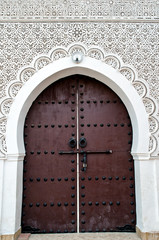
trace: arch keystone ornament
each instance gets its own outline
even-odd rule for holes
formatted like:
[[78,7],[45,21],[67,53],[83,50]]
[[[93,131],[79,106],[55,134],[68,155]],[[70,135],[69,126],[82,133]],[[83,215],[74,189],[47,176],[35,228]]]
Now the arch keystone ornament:
[[[24,122],[28,111],[33,102],[42,91],[51,84],[62,78],[76,74],[80,74],[94,78],[103,83],[113,90],[121,99],[125,105],[129,114],[131,120],[133,131],[133,140],[131,152],[134,159],[136,190],[136,197],[137,229],[141,232],[155,232],[159,231],[159,212],[156,212],[156,206],[158,206],[159,197],[156,193],[156,186],[155,161],[158,151],[157,137],[159,133],[156,109],[156,100],[152,99],[149,94],[149,85],[142,79],[138,79],[137,72],[130,66],[125,66],[119,56],[112,54],[107,54],[101,49],[95,46],[88,48],[80,43],[76,43],[67,48],[63,47],[58,47],[53,49],[46,55],[37,56],[29,66],[27,66],[20,71],[16,80],[11,82],[8,88],[7,96],[2,99],[1,106],[0,126],[1,134],[1,144],[0,151],[5,162],[4,166],[2,210],[1,217],[2,226],[1,229],[2,235],[14,234],[20,229],[21,225],[22,186],[23,159],[25,155],[25,149],[23,135]],[[74,62],[71,58],[77,54],[78,58],[76,56]],[[146,200],[151,196],[151,202]],[[78,62],[80,58],[81,55],[83,60]],[[10,193],[7,189],[11,189]],[[11,221],[8,223],[8,218]]]

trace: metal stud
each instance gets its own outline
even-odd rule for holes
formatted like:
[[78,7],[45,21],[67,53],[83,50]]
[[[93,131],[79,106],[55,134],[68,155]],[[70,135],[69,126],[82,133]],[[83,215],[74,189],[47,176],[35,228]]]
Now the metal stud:
[[73,115],[72,120],[75,120],[75,117]]
[[90,202],[89,200],[88,205],[91,206],[92,204],[91,200]]
[[88,180],[90,181],[92,179],[89,175]]
[[90,124],[87,124],[87,127],[90,127]]
[[134,195],[134,193],[131,193],[130,196],[133,197]]
[[75,124],[72,124],[71,127],[74,128],[75,126]]
[[73,212],[70,214],[75,215],[75,211],[71,211]]
[[132,171],[133,169],[134,168],[129,168],[129,171]]
[[58,178],[58,181],[61,181],[61,178]]
[[134,160],[131,158],[127,161],[132,162]]
[[64,178],[65,181],[68,181],[68,178]]
[[68,101],[65,101],[65,104],[68,104]]
[[84,124],[81,124],[81,127],[84,127]]
[[85,186],[83,185],[82,184],[81,189],[85,189]]
[[76,160],[71,160],[71,163],[74,163],[75,161]]
[[80,111],[84,111],[84,108],[80,108]]
[[29,152],[33,155],[34,153],[34,151]]
[[29,207],[32,207],[33,205],[33,203],[31,203],[30,202]]
[[104,201],[103,200],[102,205],[106,205],[106,202]]
[[36,206],[39,207],[40,205],[40,203],[36,203]]
[[96,176],[95,179],[96,180],[100,179]]
[[82,211],[81,214],[84,215],[85,215],[85,211]]
[[104,180],[107,178],[104,176],[101,178]]
[[112,180],[112,177],[108,177],[109,180]]
[[44,204],[43,202],[43,206],[46,207],[47,205],[46,201]]
[[57,230],[57,233],[61,233],[61,231],[59,230]]
[[37,151],[38,156],[41,152],[39,151]]
[[81,104],[85,103],[83,102],[85,101],[80,101]]
[[118,205],[120,205],[120,202],[118,201],[115,203]]
[[99,229],[96,229],[96,232],[99,232]]
[[130,188],[133,188],[134,187],[133,184],[130,184]]
[[117,176],[114,178],[117,180],[119,180],[119,177]]
[[71,181],[75,181],[75,178],[73,177],[72,176]]
[[125,180],[126,180],[126,177],[124,175],[122,179]]
[[122,126],[120,127],[124,127],[124,123],[120,124]]
[[66,202],[65,201],[64,206],[68,206],[68,203]]
[[114,127],[117,127],[117,124],[114,124]]
[[109,205],[113,205],[113,202],[111,201],[110,200]]
[[72,201],[71,206],[75,206],[75,203],[73,202]]
[[54,178],[51,178],[52,183],[54,180]]
[[129,203],[132,205],[134,205],[134,202],[132,201]]
[[103,103],[103,100],[100,100],[100,103]]
[[68,230],[66,229],[65,228],[64,233],[68,233]]
[[97,124],[94,124],[94,127],[97,127]]
[[82,229],[81,232],[84,233],[85,231],[85,229]]
[[73,168],[70,170],[73,172],[76,170]]
[[56,126],[52,124],[51,127],[54,128]]
[[109,127],[112,125],[109,123],[106,125]]
[[75,220],[72,220],[71,223],[74,224],[75,224]]
[[101,127],[105,126],[103,125],[105,124],[100,124]]
[[48,125],[44,125],[45,128],[48,128]]
[[68,124],[65,124],[65,128],[68,128]]
[[30,178],[30,182],[33,182],[33,178]]
[[47,178],[44,178],[45,183],[47,180]]
[[31,124],[31,128],[34,128],[34,124]]
[[85,204],[85,202],[82,202],[81,205],[84,206]]
[[95,101],[94,99],[93,103],[97,103],[96,99]]
[[134,214],[134,210],[131,210],[131,214]]
[[39,182],[40,180],[40,178],[35,179]]
[[55,152],[53,151],[51,151],[52,156]]
[[63,125],[58,125],[59,128],[63,127],[61,126]]
[[52,201],[50,204],[51,207],[55,205],[54,204]]
[[96,202],[95,205],[98,206],[99,204],[99,202]]
[[60,207],[61,205],[61,203],[59,201],[57,205]]
[[71,189],[75,189],[75,186],[71,186]]
[[85,224],[85,220],[82,220],[81,223],[84,224]]
[[85,177],[81,177],[81,180],[84,181],[85,179]]
[[81,136],[84,136],[84,133],[81,133]]
[[45,149],[44,154],[48,154],[48,153]]
[[73,229],[72,228],[71,233],[75,233],[75,230]]
[[109,99],[108,101],[107,99],[106,103],[110,103]]
[[75,196],[75,194],[71,194],[71,197],[74,198]]
[[81,198],[82,196],[84,199],[85,195],[86,194],[81,194]]
[[55,101],[52,101],[52,104],[55,104]]
[[135,220],[133,219],[132,218],[131,223],[135,223]]

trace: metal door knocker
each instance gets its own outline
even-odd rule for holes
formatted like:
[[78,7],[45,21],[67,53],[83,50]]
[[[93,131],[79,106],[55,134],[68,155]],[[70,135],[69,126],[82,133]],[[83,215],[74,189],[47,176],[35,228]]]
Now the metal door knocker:
[[86,139],[83,137],[81,138],[80,139],[79,144],[81,148],[82,148],[86,147],[87,143]]
[[70,138],[69,143],[69,145],[71,148],[75,148],[76,146],[77,141],[76,140],[75,138]]

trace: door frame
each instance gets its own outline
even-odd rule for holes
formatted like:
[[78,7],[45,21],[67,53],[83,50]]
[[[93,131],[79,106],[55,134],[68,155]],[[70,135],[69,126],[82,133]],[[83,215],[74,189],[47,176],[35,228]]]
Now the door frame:
[[[109,87],[121,98],[128,111],[132,123],[133,133],[133,140],[131,152],[133,156],[135,165],[136,200],[137,227],[143,232],[153,229],[153,217],[156,218],[156,214],[154,210],[154,205],[157,206],[155,189],[151,186],[152,178],[149,174],[151,170],[154,171],[154,165],[149,162],[150,155],[148,150],[149,146],[149,127],[147,114],[142,100],[130,82],[119,72],[103,62],[87,56],[84,57],[82,62],[78,63],[72,61],[72,57],[70,56],[54,61],[38,71],[30,78],[20,90],[12,104],[8,118],[6,138],[7,148],[7,161],[5,161],[3,195],[2,228],[2,232],[8,232],[8,227],[10,234],[17,232],[20,229],[21,221],[22,191],[23,183],[22,179],[23,171],[23,161],[25,154],[25,150],[23,136],[24,121],[28,111],[32,103],[43,90],[52,83],[62,78],[75,74],[85,75],[96,79],[107,85]],[[152,199],[151,203],[144,200],[149,198],[150,194]],[[12,189],[9,192],[8,189]]]

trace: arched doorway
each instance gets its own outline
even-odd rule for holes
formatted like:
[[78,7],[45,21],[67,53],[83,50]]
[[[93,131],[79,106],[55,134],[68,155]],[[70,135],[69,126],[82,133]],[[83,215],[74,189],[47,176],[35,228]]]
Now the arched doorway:
[[24,164],[24,174],[23,222],[23,232],[74,232],[135,231],[135,202],[133,160],[130,154],[132,139],[132,131],[130,119],[126,109],[119,97],[108,87],[102,83],[94,79],[80,75],[73,75],[60,80],[54,83],[42,92],[34,102],[27,116],[25,126],[25,132],[26,156]]

